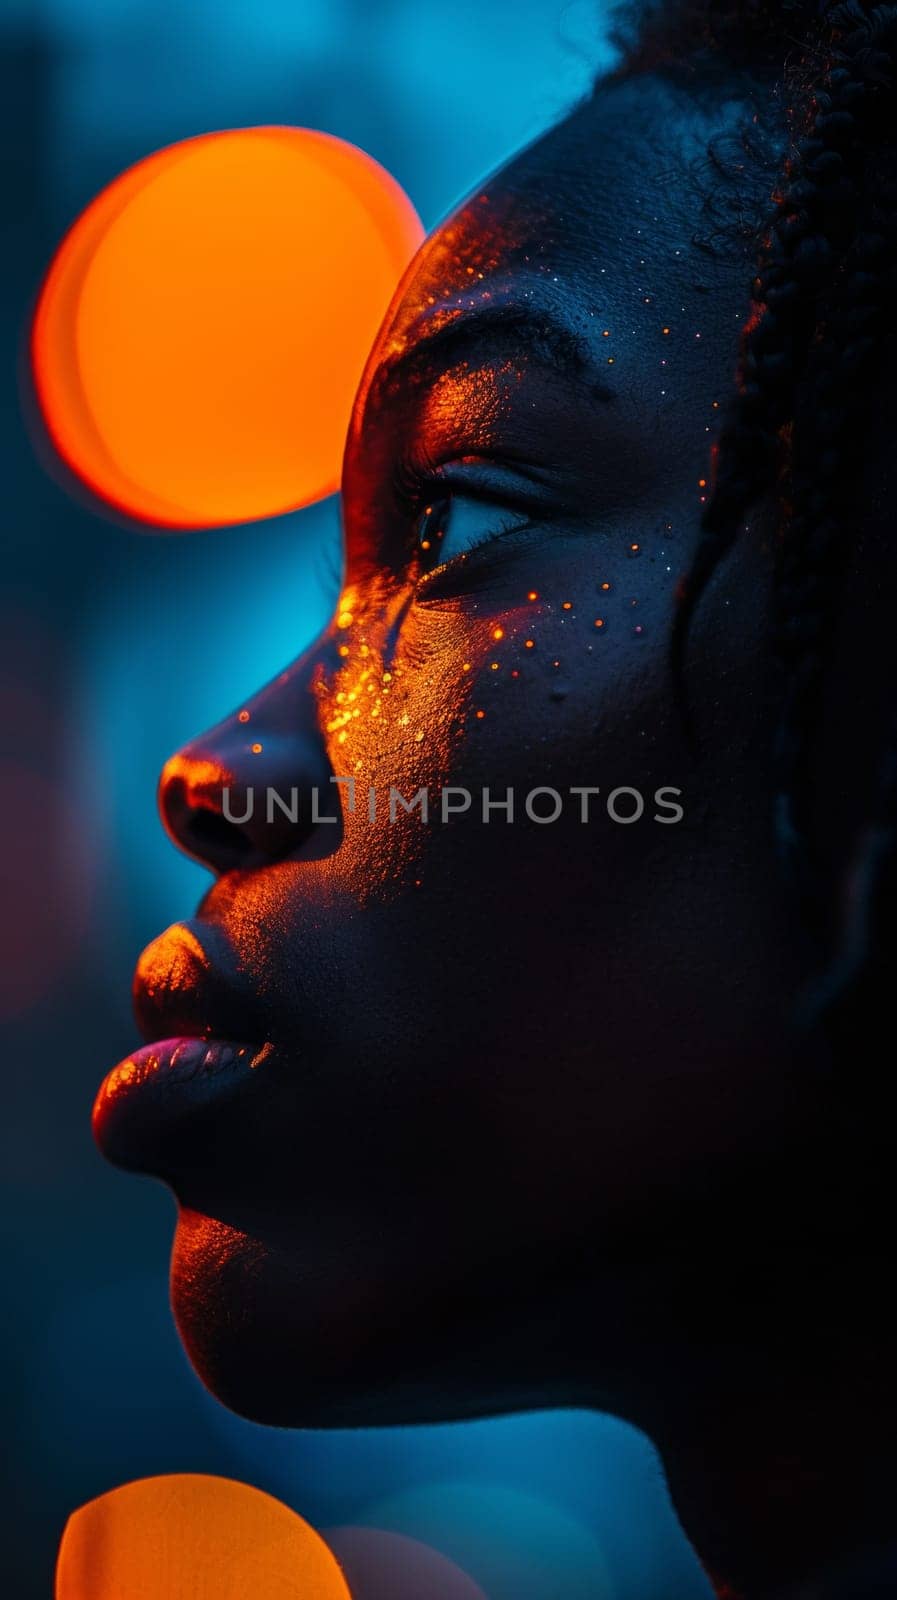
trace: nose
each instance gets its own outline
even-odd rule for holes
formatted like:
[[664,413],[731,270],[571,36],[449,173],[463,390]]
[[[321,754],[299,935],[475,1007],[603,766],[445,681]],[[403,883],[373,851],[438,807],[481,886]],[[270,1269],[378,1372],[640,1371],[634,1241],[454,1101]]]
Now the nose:
[[317,699],[313,685],[315,668],[323,659],[321,648],[314,648],[232,715],[173,755],[162,770],[159,787],[159,805],[165,828],[177,846],[218,874],[261,867],[297,853],[326,854],[337,847],[341,834],[339,787],[329,781],[334,777],[319,728]]

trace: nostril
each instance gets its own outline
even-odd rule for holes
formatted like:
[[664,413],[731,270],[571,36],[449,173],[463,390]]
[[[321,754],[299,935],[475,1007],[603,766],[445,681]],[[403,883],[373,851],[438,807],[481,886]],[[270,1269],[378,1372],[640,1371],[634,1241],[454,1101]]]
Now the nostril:
[[194,809],[185,832],[189,839],[190,848],[193,853],[223,869],[244,866],[255,852],[251,839],[241,828],[213,810],[202,807]]
[[160,796],[162,813],[169,832],[182,849],[220,872],[246,866],[255,854],[253,842],[246,831],[223,815],[217,808],[195,792],[180,774],[173,773],[163,777]]
[[[164,766],[159,782],[159,807],[166,830],[177,846],[218,874],[260,869],[302,851],[324,856],[339,846],[342,831],[340,806],[334,808],[336,815],[317,815],[317,796],[332,778],[326,754],[315,733],[301,726],[284,732],[272,727],[257,732],[254,744],[248,746],[243,728],[236,719],[231,719],[173,755]],[[309,717],[317,715],[317,702],[310,703]],[[320,828],[322,822],[339,823],[338,827]]]

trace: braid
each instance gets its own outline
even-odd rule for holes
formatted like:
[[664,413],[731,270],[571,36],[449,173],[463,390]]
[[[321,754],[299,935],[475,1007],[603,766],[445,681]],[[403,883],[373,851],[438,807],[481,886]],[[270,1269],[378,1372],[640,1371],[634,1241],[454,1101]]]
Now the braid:
[[[692,566],[682,586],[672,640],[673,669],[680,692],[688,627],[707,584],[742,532],[747,511],[761,499],[777,498],[780,530],[773,613],[774,646],[783,671],[783,693],[775,753],[776,837],[809,907],[818,914],[824,901],[808,842],[810,750],[820,710],[839,581],[851,551],[850,491],[877,369],[891,330],[897,244],[897,121],[892,106],[897,83],[897,6],[858,0],[779,0],[679,0],[679,4],[642,7],[637,37],[630,40],[625,70],[699,70],[676,65],[685,38],[729,68],[780,72],[786,56],[791,146],[759,247],[750,314],[742,332],[733,398],[713,453],[711,489]],[[869,989],[858,974],[879,964],[871,928],[880,939],[883,923],[881,883],[894,921],[897,852],[897,725],[885,758],[878,815],[861,840],[859,863],[850,884],[851,955],[832,968],[852,972],[848,990]],[[861,914],[869,924],[863,935],[856,930]]]

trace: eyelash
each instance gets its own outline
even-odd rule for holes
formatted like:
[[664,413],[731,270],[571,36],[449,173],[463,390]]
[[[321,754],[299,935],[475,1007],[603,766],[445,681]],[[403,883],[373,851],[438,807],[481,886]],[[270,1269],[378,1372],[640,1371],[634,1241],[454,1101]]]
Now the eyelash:
[[[413,530],[410,544],[413,557],[421,568],[420,581],[426,579],[438,568],[455,569],[475,550],[479,551],[527,525],[531,518],[532,504],[526,505],[522,493],[506,484],[504,494],[488,494],[469,478],[473,470],[491,468],[500,477],[502,469],[499,464],[471,457],[462,457],[441,467],[430,466],[425,470],[407,460],[398,464],[396,475],[396,497]],[[494,531],[484,533],[482,537],[473,536],[465,548],[440,560],[443,539],[451,535],[452,528],[439,525],[449,523],[453,505],[477,506],[496,523]]]

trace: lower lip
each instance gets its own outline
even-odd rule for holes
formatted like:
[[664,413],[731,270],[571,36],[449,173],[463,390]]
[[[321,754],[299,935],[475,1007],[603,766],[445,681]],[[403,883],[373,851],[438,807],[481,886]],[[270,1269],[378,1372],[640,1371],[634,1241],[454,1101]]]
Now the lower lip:
[[139,1170],[154,1170],[149,1158],[163,1144],[168,1142],[178,1126],[243,1093],[270,1053],[270,1045],[176,1036],[141,1047],[112,1070],[101,1086],[93,1110],[93,1132],[104,1155],[118,1165]]

